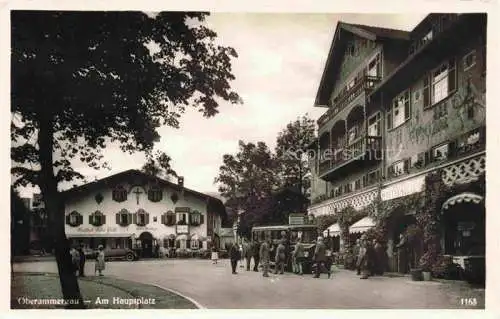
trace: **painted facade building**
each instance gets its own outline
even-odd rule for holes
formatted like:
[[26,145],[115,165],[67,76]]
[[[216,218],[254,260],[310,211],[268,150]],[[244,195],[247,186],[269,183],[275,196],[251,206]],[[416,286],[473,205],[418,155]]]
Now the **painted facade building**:
[[[411,31],[385,29],[339,22],[334,37],[316,99],[316,106],[328,108],[318,122],[318,140],[310,145],[310,163],[312,170],[312,204],[308,210],[313,215],[334,214],[348,206],[361,210],[379,196],[384,201],[400,199],[423,191],[426,174],[441,170],[443,182],[449,186],[477,183],[485,173],[486,95],[486,14],[430,14]],[[442,236],[442,248],[445,254],[458,255],[484,255],[484,194],[464,192],[455,195],[442,206],[444,225]],[[389,253],[392,254],[392,246],[407,226],[415,222],[411,212],[405,212],[389,231]],[[364,225],[364,231],[370,227],[370,221],[366,218],[359,223]],[[464,203],[473,207],[460,207]]]
[[90,248],[96,248],[99,244],[109,248],[127,248],[138,249],[144,257],[152,256],[156,248],[191,250],[207,249],[212,245],[219,245],[219,236],[222,220],[225,214],[224,206],[220,200],[184,187],[182,178],[175,184],[153,176],[148,175],[136,170],[129,170],[97,181],[74,188],[64,192],[66,221],[66,235],[75,244],[82,243]]

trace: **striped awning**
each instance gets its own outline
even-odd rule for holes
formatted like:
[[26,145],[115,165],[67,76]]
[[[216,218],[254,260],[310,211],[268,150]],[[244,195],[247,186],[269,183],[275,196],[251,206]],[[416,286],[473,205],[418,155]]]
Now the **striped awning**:
[[349,227],[349,232],[353,234],[354,233],[361,233],[365,232],[376,225],[374,220],[369,217],[365,217],[360,220]]
[[446,200],[442,207],[442,210],[445,210],[454,205],[458,203],[458,204],[463,203],[473,203],[478,204],[483,200],[483,196],[478,195],[473,193],[465,192],[460,194],[459,194],[450,198]]
[[340,227],[338,223],[334,223],[326,229],[323,233],[323,234],[325,237],[329,235],[328,234],[331,236],[336,236],[340,235]]

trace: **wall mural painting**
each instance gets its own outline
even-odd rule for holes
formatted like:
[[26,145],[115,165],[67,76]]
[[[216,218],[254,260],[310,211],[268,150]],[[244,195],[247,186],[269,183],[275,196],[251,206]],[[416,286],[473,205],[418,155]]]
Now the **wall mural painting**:
[[406,126],[408,135],[411,142],[415,144],[425,143],[430,146],[431,140],[440,138],[440,133],[453,132],[466,132],[474,128],[485,119],[485,94],[478,89],[470,78],[465,78],[459,87],[460,89],[449,99],[440,105],[433,107],[433,118],[429,121],[425,121],[419,108],[415,108],[409,125]]

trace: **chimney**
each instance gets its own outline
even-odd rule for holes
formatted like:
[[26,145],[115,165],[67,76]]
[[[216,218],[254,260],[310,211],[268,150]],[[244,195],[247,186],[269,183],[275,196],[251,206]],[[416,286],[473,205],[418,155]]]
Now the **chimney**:
[[183,188],[184,186],[184,178],[183,176],[179,176],[178,179],[178,185]]

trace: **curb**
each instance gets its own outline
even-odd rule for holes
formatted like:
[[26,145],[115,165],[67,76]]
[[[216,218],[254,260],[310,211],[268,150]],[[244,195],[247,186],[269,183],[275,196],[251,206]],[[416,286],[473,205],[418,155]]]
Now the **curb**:
[[[134,283],[145,285],[152,286],[171,293],[185,299],[193,304],[196,308],[201,309],[208,309],[202,305],[198,302],[192,298],[181,293],[173,289],[168,288],[155,284],[149,283],[145,283],[121,278],[113,276],[109,276],[107,277],[115,278],[119,280],[128,281]],[[124,292],[132,297],[137,297],[129,291],[117,285],[106,283],[98,282],[91,279],[91,277],[85,277],[81,278],[77,278],[89,282],[93,282],[102,285],[115,288]],[[47,276],[58,277],[57,273],[45,272],[13,272],[13,274],[28,275],[28,276],[33,275]],[[137,309],[142,309],[141,305],[138,305]]]

